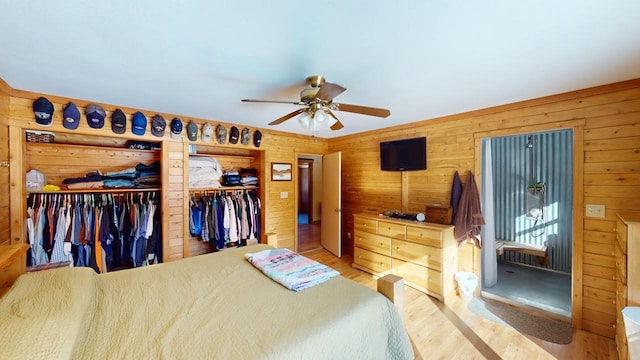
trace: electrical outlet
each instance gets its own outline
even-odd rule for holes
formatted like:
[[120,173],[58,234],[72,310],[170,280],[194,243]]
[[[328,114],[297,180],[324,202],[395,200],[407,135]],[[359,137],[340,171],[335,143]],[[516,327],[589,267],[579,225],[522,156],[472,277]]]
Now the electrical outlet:
[[603,205],[587,204],[586,207],[586,217],[600,218],[604,218],[605,216],[605,206]]
[[289,198],[288,197],[288,192],[281,192],[280,194],[280,198],[283,199]]

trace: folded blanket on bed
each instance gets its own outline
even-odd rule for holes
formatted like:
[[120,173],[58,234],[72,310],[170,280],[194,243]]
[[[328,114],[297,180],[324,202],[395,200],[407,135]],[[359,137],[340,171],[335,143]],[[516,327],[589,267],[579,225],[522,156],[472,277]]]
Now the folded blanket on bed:
[[326,281],[331,278],[339,275],[339,272],[322,264],[291,251],[287,249],[275,249],[271,250],[265,250],[255,253],[250,253],[244,254],[248,261],[270,278],[291,290],[299,291]]

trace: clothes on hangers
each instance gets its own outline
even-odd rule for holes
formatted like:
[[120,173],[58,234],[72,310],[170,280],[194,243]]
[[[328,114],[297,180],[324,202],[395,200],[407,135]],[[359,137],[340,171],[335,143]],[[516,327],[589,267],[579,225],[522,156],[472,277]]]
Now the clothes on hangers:
[[212,242],[218,250],[231,246],[241,246],[246,245],[246,239],[260,239],[260,217],[261,205],[260,200],[255,190],[238,190],[230,192],[216,191],[210,195],[205,193],[197,200],[193,196],[190,202],[190,211],[189,218],[191,236],[199,236],[203,242]]
[[96,272],[104,272],[123,267],[133,266],[137,267],[159,262],[162,257],[160,215],[157,210],[159,197],[154,191],[123,194],[109,194],[30,194],[27,204],[27,227],[29,243],[31,247],[30,265],[39,265],[69,261],[74,266],[92,267]]

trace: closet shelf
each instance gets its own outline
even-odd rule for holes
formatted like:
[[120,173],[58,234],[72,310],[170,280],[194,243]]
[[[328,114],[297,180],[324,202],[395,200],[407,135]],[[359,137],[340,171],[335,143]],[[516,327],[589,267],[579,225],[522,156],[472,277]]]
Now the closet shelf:
[[191,156],[212,157],[218,159],[216,160],[223,159],[244,160],[248,160],[250,161],[255,160],[255,156],[243,155],[222,154],[200,153],[192,153],[194,154],[189,154],[190,158]]
[[102,189],[98,188],[94,189],[82,189],[74,190],[62,189],[58,191],[28,191],[27,194],[71,194],[110,193],[118,193],[141,192],[146,192],[161,191],[161,188],[157,188],[116,188]]

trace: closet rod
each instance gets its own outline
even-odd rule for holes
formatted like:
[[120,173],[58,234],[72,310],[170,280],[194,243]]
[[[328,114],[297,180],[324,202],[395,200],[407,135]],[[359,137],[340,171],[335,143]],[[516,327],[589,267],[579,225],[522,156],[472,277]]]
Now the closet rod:
[[101,193],[120,193],[143,192],[156,192],[162,190],[159,188],[104,188],[102,189],[88,189],[66,190],[62,189],[58,191],[28,191],[27,194],[73,194],[77,193],[82,194],[86,193],[90,194]]

